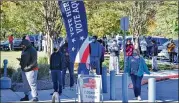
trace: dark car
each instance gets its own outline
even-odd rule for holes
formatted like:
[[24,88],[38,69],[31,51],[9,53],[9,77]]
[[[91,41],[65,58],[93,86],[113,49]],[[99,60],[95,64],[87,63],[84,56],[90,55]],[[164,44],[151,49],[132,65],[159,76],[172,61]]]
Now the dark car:
[[13,49],[16,50],[22,49],[21,45],[20,45],[22,41],[22,39],[20,38],[15,38],[13,41]]
[[6,50],[4,51],[10,50],[9,45],[9,41],[1,41],[0,46],[0,50]]
[[154,36],[152,37],[151,38],[151,39],[156,41],[158,48],[158,52],[161,52],[162,50],[161,46],[163,46],[163,44],[167,42],[168,40],[169,42],[169,39],[164,37]]
[[152,37],[152,40],[155,40],[157,43],[158,48],[158,52],[162,51],[163,50],[159,47],[161,46],[168,41],[170,40],[164,37]]

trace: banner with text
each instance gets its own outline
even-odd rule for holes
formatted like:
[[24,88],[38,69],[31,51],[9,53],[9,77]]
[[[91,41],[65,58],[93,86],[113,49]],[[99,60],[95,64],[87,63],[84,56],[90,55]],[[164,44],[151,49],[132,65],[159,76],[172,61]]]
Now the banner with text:
[[[82,45],[85,41],[87,38],[88,34],[87,23],[86,14],[85,10],[84,3],[83,1],[58,1],[59,6],[61,11],[64,22],[64,24],[66,29],[68,42],[68,47],[70,58],[70,59],[72,62],[81,63],[82,60],[80,59],[75,59],[78,58],[82,58],[83,54],[77,55],[82,57],[76,57],[78,52],[81,51],[83,53],[87,53],[84,55],[89,55],[89,52],[85,52],[85,51],[88,46],[86,45],[82,48],[83,45]],[[83,62],[84,64],[87,60],[87,56],[84,62],[83,60]],[[84,50],[80,50],[81,48]]]

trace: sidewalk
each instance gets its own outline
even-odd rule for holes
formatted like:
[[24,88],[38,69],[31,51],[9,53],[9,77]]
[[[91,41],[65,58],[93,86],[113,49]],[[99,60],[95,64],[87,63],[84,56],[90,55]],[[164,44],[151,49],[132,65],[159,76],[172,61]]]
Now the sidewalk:
[[[175,102],[173,101],[178,101],[178,79],[170,79],[170,80],[159,82],[156,83],[156,100],[159,102],[166,101],[170,101]],[[110,85],[109,76],[108,74],[107,83],[108,93],[105,93],[103,94],[104,102],[122,102],[122,84],[121,86],[122,80],[122,74],[116,76],[116,100],[110,100]],[[21,98],[25,95],[21,92],[14,92],[11,90],[1,90],[1,102],[19,102],[20,98]],[[64,89],[62,94],[60,97],[62,102],[75,102],[75,98],[77,97],[75,88],[71,89],[68,87]],[[176,75],[178,74],[178,70],[173,70],[171,71],[167,70],[169,71],[152,72],[151,75],[144,75],[144,78],[145,80],[151,77],[159,77],[172,75]],[[54,92],[53,91],[53,89],[49,89],[51,90],[39,90],[38,92],[39,96],[39,100],[45,102],[50,102],[52,98],[51,97],[50,93]],[[139,102],[147,102],[148,98],[148,88],[147,90],[148,85],[147,84],[142,86],[141,94],[141,98],[144,100]],[[128,96],[129,102],[138,102],[140,101],[132,100],[134,97],[133,89],[128,89]],[[128,83],[131,83],[130,78]]]

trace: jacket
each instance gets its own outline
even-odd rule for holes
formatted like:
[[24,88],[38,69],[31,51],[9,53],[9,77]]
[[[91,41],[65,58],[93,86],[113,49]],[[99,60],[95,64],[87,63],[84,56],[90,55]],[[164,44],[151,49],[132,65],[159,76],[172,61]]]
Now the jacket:
[[110,55],[113,56],[119,56],[119,49],[120,49],[118,45],[117,44],[113,44],[110,49]]
[[158,54],[158,48],[157,44],[153,44],[152,49],[152,56],[157,56]]
[[62,61],[63,63],[63,56],[61,52],[56,52],[52,53],[52,54],[50,58],[50,70],[62,70],[63,68]]
[[133,50],[134,50],[134,46],[131,44],[127,44],[126,47],[126,55],[128,56],[132,56]]
[[173,52],[175,49],[175,44],[173,43],[169,43],[167,46],[168,53],[169,52]]
[[27,72],[33,70],[33,69],[38,67],[37,60],[37,52],[33,46],[32,46],[31,42],[25,39],[25,40],[22,41],[21,45],[25,45],[26,47],[25,51],[24,49],[21,56],[21,58],[20,63],[22,71]]
[[[60,47],[60,51],[62,54],[64,58],[65,59],[63,59],[65,64],[70,62],[74,60],[70,60],[69,54],[68,45],[66,42],[65,44],[64,44]],[[66,55],[67,54],[69,55]],[[73,58],[74,58],[74,57],[73,56]]]
[[[141,76],[145,73],[144,72],[148,74],[150,74],[150,73],[144,59],[141,57],[140,56],[139,64],[139,68],[137,74],[137,76]],[[124,72],[129,74],[130,76],[131,72],[131,64],[130,66],[131,62],[131,58],[133,57],[128,57],[127,59],[126,66],[124,70]]]

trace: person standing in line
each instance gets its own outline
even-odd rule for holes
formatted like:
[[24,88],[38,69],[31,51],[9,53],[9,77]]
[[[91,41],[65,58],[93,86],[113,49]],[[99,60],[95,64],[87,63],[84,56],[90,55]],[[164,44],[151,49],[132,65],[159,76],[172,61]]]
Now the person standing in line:
[[147,57],[147,53],[146,55],[147,51],[147,43],[145,38],[144,36],[140,42],[140,45],[142,53],[144,58]]
[[29,101],[29,91],[28,87],[30,86],[32,98],[31,102],[32,101],[38,101],[37,84],[38,67],[37,60],[37,52],[29,40],[23,39],[21,45],[23,49],[22,52],[21,58],[19,59],[22,71],[22,73],[21,71],[24,86],[25,90],[24,91],[25,97],[20,99],[20,101]]
[[125,73],[128,73],[131,78],[133,86],[134,93],[135,97],[134,99],[136,99],[140,101],[142,100],[141,97],[141,83],[143,76],[144,72],[148,74],[150,74],[150,73],[146,64],[145,61],[141,55],[140,57],[140,54],[138,50],[134,50],[132,56],[131,56],[127,58],[127,62],[124,70]]
[[[54,51],[51,56],[50,59],[50,70],[52,79],[54,92],[58,92],[59,94],[60,96],[62,92],[62,75],[63,67],[62,63],[63,61],[63,57],[62,53],[58,51],[57,47],[54,47]],[[53,96],[53,93],[52,94]]]
[[157,57],[158,53],[158,48],[157,44],[155,40],[152,40],[152,46],[153,44],[152,49],[152,69],[154,72],[158,71]]
[[146,43],[147,41],[147,55],[149,59],[151,56],[152,43],[152,37],[148,36],[150,37],[148,37]]
[[132,44],[130,39],[127,40],[126,49],[126,56],[132,56],[133,51],[134,49],[134,45]]
[[102,76],[102,64],[104,61],[105,49],[103,45],[103,41],[101,39],[97,41],[101,44],[102,52],[100,60],[100,73]]
[[96,70],[96,74],[99,75],[100,75],[100,60],[102,53],[101,45],[97,40],[97,36],[93,36],[92,41],[90,44],[90,64],[92,71]]
[[170,63],[173,63],[174,62],[175,48],[175,44],[173,40],[171,40],[171,44],[170,42],[167,46],[167,48],[169,56]]
[[8,38],[10,46],[10,50],[12,51],[13,49],[13,43],[14,39],[13,35],[10,35]]
[[70,76],[70,87],[71,89],[74,85],[74,65],[73,67],[74,63],[70,61],[69,53],[68,46],[68,41],[66,37],[65,43],[60,47],[60,51],[62,54],[64,59],[63,60],[63,64],[62,64],[64,68],[62,73],[63,73],[62,77],[63,85],[63,90],[65,87],[65,81],[66,73],[67,69],[68,69]]
[[119,60],[120,49],[118,45],[116,40],[113,40],[113,44],[111,46],[109,50],[110,50],[110,55],[109,68],[110,72],[111,70],[115,70],[117,75],[118,74],[120,73]]

